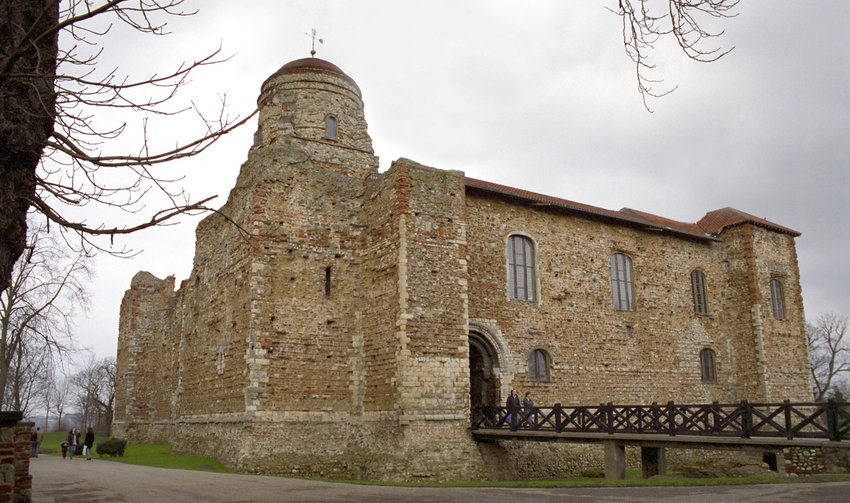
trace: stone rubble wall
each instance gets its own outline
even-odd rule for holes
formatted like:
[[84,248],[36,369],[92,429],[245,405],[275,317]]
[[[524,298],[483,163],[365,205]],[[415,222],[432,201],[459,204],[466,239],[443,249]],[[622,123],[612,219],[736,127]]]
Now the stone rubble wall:
[[[721,243],[708,243],[609,224],[538,207],[522,205],[491,195],[467,194],[470,301],[470,319],[497,328],[509,350],[502,368],[503,400],[510,388],[532,392],[537,403],[587,405],[611,402],[625,404],[675,401],[697,403],[788,398],[799,401],[812,399],[808,383],[802,299],[792,287],[786,293],[787,320],[761,321],[764,344],[761,368],[749,298],[748,280],[759,285],[761,319],[770,316],[768,276],[765,272],[751,279],[746,257],[734,252],[748,246],[737,229],[725,232]],[[506,287],[506,244],[512,233],[530,237],[536,246],[539,301],[509,300]],[[770,246],[761,244],[749,261],[766,270],[769,264],[786,272],[789,285],[799,283],[792,238],[761,229],[750,229],[761,241],[771,240]],[[632,258],[636,305],[635,311],[615,311],[611,296],[609,256],[619,252]],[[692,299],[690,273],[697,268],[706,273],[710,315],[695,315]],[[550,381],[530,381],[527,372],[529,354],[540,348],[552,358]],[[701,382],[699,354],[704,347],[716,352],[717,382]]]
[[16,423],[12,422],[0,427],[0,503],[29,503],[32,498],[32,477],[29,473],[30,457],[32,449],[32,443],[30,439],[32,423]]
[[[470,410],[470,329],[494,361],[499,406],[512,388],[531,392],[537,405],[619,403],[811,400],[802,299],[793,237],[747,223],[724,230],[715,242],[628,226],[524,202],[466,187],[463,172],[434,169],[403,158],[379,175],[357,85],[332,65],[304,60],[317,67],[298,73],[284,67],[263,85],[257,138],[224,206],[197,225],[194,269],[175,292],[175,278],[158,279],[143,271],[135,276],[121,303],[116,384],[115,434],[131,441],[168,441],[180,452],[209,455],[247,471],[402,480],[484,478],[494,474],[468,433]],[[531,238],[536,248],[537,298],[531,302],[508,299],[506,245],[514,232]],[[616,311],[612,302],[609,256],[623,252],[632,258],[636,311]],[[690,275],[695,268],[706,273],[710,315],[694,315]],[[548,381],[530,380],[527,360],[534,349],[544,350],[550,360]],[[769,280],[783,280],[787,319],[771,316]],[[716,383],[701,380],[699,354],[706,347],[716,352]],[[324,138],[328,116],[338,119],[338,139]]]

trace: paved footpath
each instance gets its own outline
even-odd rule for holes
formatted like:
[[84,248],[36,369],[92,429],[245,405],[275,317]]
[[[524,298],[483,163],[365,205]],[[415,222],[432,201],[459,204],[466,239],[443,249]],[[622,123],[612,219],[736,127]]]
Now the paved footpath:
[[321,482],[277,477],[214,473],[145,467],[95,459],[89,462],[84,459],[64,460],[55,456],[41,456],[31,460],[30,470],[33,476],[33,503],[114,503],[189,502],[218,503],[325,502],[442,502],[453,503],[484,502],[489,503],[546,502],[704,502],[708,503],[741,502],[764,503],[770,502],[841,503],[850,500],[850,482],[785,484],[723,487],[510,489],[506,488],[414,488]]

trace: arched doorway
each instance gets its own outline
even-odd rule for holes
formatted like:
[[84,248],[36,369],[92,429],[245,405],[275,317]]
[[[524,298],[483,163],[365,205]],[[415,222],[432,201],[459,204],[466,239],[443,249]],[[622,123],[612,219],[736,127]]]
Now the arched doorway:
[[495,350],[485,337],[476,332],[470,332],[469,336],[470,380],[470,397],[471,407],[490,406],[497,406],[501,403],[500,392],[500,384],[497,369],[499,365],[497,354]]

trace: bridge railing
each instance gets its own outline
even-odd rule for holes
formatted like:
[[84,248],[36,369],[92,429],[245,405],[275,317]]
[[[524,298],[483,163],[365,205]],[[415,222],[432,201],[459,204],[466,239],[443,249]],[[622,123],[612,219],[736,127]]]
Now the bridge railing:
[[733,404],[677,404],[671,401],[666,404],[638,405],[617,405],[610,403],[593,406],[563,406],[523,408],[509,409],[505,407],[477,407],[472,410],[472,429],[523,429],[553,432],[618,433],[638,433],[676,435],[731,436],[744,438],[759,437],[787,438],[822,438],[834,441],[850,439],[850,404],[833,400],[817,403],[792,403],[787,400],[781,403],[760,404],[744,401]]

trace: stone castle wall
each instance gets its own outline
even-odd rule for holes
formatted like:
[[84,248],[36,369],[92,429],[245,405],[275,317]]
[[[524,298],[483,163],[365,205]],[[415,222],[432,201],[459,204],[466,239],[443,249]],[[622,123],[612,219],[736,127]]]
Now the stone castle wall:
[[[398,480],[480,478],[492,475],[468,432],[470,409],[470,332],[481,332],[478,343],[491,345],[499,405],[510,389],[531,390],[537,405],[564,404],[737,401],[810,400],[802,305],[793,236],[748,224],[731,227],[714,240],[676,235],[548,208],[469,187],[463,173],[429,168],[403,158],[379,175],[356,84],[328,62],[301,60],[285,66],[263,85],[259,126],[255,142],[224,207],[199,223],[193,271],[175,292],[173,276],[160,280],[143,271],[135,276],[122,302],[116,385],[115,433],[132,441],[170,442],[177,452],[209,455],[246,471]],[[535,302],[510,300],[507,293],[507,239],[516,232],[534,241],[537,279]],[[635,311],[614,310],[608,257],[622,252],[633,259]],[[695,268],[706,274],[710,314],[694,315],[690,276]],[[528,355],[537,348],[550,356],[549,380],[535,382],[528,374]],[[775,277],[784,281],[787,319],[771,317],[769,281]],[[701,381],[699,352],[708,347],[716,353],[717,382]],[[338,138],[323,137],[328,116],[338,119]]]
[[[774,240],[769,246],[762,246],[750,265],[730,251],[746,247],[738,230],[727,231],[720,243],[673,237],[518,204],[489,195],[467,194],[470,294],[470,319],[502,336],[511,351],[502,370],[503,398],[510,388],[532,391],[539,403],[565,403],[588,405],[600,403],[648,403],[672,400],[694,402],[780,399],[810,400],[801,296],[786,293],[787,321],[770,318],[769,273],[763,272],[753,279],[755,289],[761,294],[760,318],[753,318],[748,295],[749,268],[787,270],[788,284],[798,284],[792,238],[761,229],[749,230],[762,240]],[[536,246],[539,299],[532,302],[508,299],[506,245],[511,233],[530,237]],[[614,253],[626,253],[633,261],[636,307],[634,311],[615,311],[612,300],[609,258]],[[710,315],[694,314],[690,274],[697,268],[706,274]],[[540,348],[552,358],[551,378],[548,382],[530,381],[527,371],[529,354]],[[717,381],[709,384],[701,380],[699,354],[702,348],[712,348],[716,353]],[[762,359],[770,364],[761,366],[752,327],[762,319]]]

